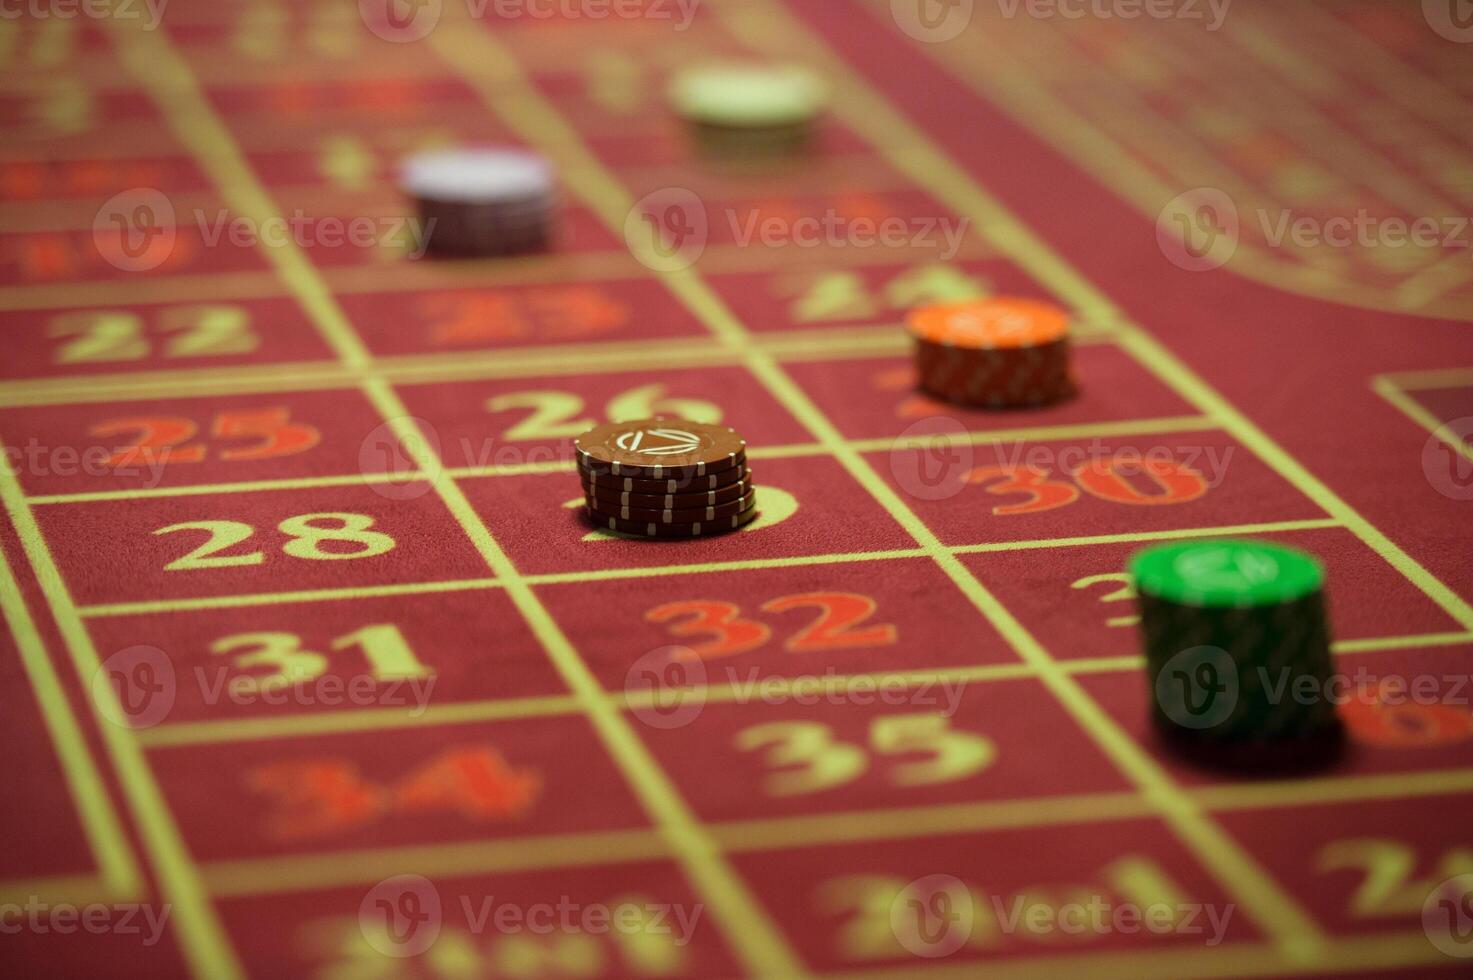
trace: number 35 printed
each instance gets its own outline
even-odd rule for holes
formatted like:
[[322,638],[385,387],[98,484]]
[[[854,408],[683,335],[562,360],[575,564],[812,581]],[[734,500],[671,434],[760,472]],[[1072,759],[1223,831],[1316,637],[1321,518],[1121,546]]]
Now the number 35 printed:
[[[884,777],[889,784],[899,787],[931,785],[959,781],[988,768],[998,754],[994,742],[983,735],[950,729],[950,718],[940,713],[881,716],[871,722],[864,745],[837,740],[828,725],[807,721],[772,722],[749,727],[735,735],[735,747],[744,752],[763,752],[768,774],[763,787],[769,796],[790,796],[827,790],[856,781],[880,758],[885,758]],[[890,756],[920,756],[903,761],[890,760]]]

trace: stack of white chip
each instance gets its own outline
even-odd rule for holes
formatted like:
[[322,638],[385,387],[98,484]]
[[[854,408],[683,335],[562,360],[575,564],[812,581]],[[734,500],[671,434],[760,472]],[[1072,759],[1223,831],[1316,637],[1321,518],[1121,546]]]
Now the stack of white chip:
[[417,154],[404,162],[399,186],[415,201],[428,238],[429,250],[439,254],[461,256],[498,256],[534,251],[549,243],[557,199],[554,167],[543,156],[522,149],[491,147],[433,151]]

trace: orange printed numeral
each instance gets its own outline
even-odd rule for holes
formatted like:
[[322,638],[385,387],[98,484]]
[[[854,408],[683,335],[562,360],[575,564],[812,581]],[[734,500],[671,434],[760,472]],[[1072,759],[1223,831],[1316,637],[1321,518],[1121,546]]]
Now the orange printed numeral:
[[[889,624],[857,628],[877,612],[876,601],[868,596],[846,593],[812,592],[779,597],[764,603],[759,610],[770,613],[813,607],[819,610],[816,618],[785,641],[784,648],[792,652],[810,652],[862,648],[894,644],[898,638],[896,626]],[[705,640],[688,644],[691,656],[708,659],[738,655],[764,646],[772,638],[772,629],[764,623],[744,618],[739,605],[719,600],[688,600],[663,604],[647,611],[646,621],[668,624],[671,635],[681,639],[706,636]]]
[[432,296],[424,303],[427,313],[439,321],[433,326],[432,341],[437,345],[479,343],[538,335],[554,338],[563,338],[601,334],[627,324],[630,310],[595,286],[560,286],[532,289],[519,296],[485,293]]
[[221,458],[228,461],[256,461],[306,452],[320,443],[320,432],[314,427],[291,422],[289,408],[270,408],[257,411],[244,411],[218,414],[215,419],[211,434],[218,438],[256,438],[260,440],[256,445],[221,451]]
[[785,649],[794,652],[811,652],[893,645],[899,636],[893,624],[876,625],[863,629],[854,628],[872,617],[877,611],[877,603],[870,597],[856,594],[815,592],[781,597],[762,604],[761,611],[781,613],[794,609],[813,607],[819,608],[819,614],[811,623],[794,634],[785,644]]
[[1408,700],[1402,680],[1387,678],[1374,685],[1365,685],[1341,707],[1341,716],[1357,740],[1372,745],[1399,748],[1411,748],[1453,744],[1473,738],[1473,713],[1454,705],[1437,703],[1428,704]]
[[[1184,463],[1151,459],[1126,461],[1107,457],[1074,467],[1069,474],[1079,487],[1051,476],[1049,471],[1030,465],[1008,465],[976,467],[964,475],[963,482],[982,486],[990,495],[1027,495],[1027,499],[1018,503],[994,506],[993,513],[1000,516],[1042,512],[1071,504],[1080,499],[1080,488],[1099,499],[1127,505],[1152,506],[1186,503],[1204,496],[1209,486],[1202,474]],[[1130,480],[1137,476],[1152,487],[1148,491]]]
[[460,749],[448,751],[397,784],[394,796],[398,808],[403,811],[454,810],[471,819],[510,819],[522,816],[535,801],[542,787],[542,777],[534,771],[512,769],[497,749],[486,747],[475,749]]
[[247,779],[252,790],[275,797],[278,807],[265,821],[266,834],[278,840],[301,840],[353,829],[390,815],[434,811],[452,811],[476,820],[521,818],[540,795],[543,780],[537,771],[513,768],[494,747],[450,748],[391,785],[380,785],[363,778],[353,763],[338,759],[275,763],[253,769]]
[[[128,444],[106,460],[105,466],[120,467],[161,461],[168,463],[195,463],[204,461],[208,451],[204,444],[184,445],[198,433],[198,424],[186,418],[166,417],[125,417],[104,421],[90,428],[88,434],[101,439],[130,432],[134,436]],[[291,422],[289,408],[271,408],[260,410],[220,413],[215,416],[211,431],[216,438],[253,438],[259,441],[254,445],[221,451],[220,458],[229,461],[258,461],[309,451],[320,443],[320,433],[315,427]]]
[[1020,503],[994,506],[993,513],[1002,516],[1046,511],[1071,504],[1079,498],[1079,491],[1070,484],[1051,480],[1047,471],[1035,467],[1021,466],[991,466],[974,468],[965,475],[963,482],[982,486],[987,493],[1000,496],[1026,494],[1028,499]]
[[352,764],[341,760],[277,763],[256,768],[249,774],[249,784],[254,791],[275,796],[280,807],[266,819],[266,833],[273,838],[287,840],[310,838],[360,826],[377,818],[385,812],[389,798],[383,789],[363,781]]

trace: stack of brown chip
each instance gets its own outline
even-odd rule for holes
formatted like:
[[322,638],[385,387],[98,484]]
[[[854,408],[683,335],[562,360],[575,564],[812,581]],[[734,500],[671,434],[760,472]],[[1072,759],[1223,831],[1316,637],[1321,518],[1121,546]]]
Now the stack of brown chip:
[[729,427],[671,418],[660,418],[603,424],[581,435],[574,444],[589,517],[600,528],[643,537],[698,537],[734,530],[750,522],[758,514],[750,470],[746,464],[745,441]]

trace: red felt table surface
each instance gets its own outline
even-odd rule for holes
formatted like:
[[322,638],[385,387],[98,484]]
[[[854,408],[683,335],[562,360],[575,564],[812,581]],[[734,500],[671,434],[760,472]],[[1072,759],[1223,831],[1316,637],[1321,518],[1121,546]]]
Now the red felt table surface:
[[[1473,549],[1473,268],[1467,222],[1473,34],[1439,4],[948,4],[857,2],[261,5],[177,0],[67,18],[45,2],[0,21],[0,265],[0,648],[7,786],[0,812],[0,969],[14,976],[1014,976],[1458,975],[1473,957]],[[1180,757],[1152,732],[1127,561],[1145,543],[1244,534],[1310,550],[1323,561],[1348,751],[1296,775],[1214,771]],[[666,413],[723,423],[743,433],[762,515],[738,534],[643,541],[597,532],[582,516],[571,439],[600,421]],[[993,293],[1052,301],[1070,311],[1078,397],[1027,413],[960,409],[918,395],[901,320],[911,306]],[[404,155],[448,142],[522,144],[550,156],[561,174],[557,226],[548,253],[489,262],[422,259],[394,175]],[[736,159],[701,152],[663,97],[679,66],[728,57],[805,63],[830,79],[832,102],[798,158]],[[653,226],[681,236],[680,262],[639,262],[627,244]]]

